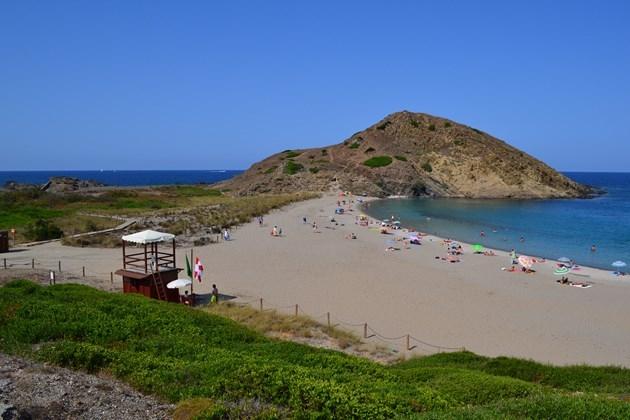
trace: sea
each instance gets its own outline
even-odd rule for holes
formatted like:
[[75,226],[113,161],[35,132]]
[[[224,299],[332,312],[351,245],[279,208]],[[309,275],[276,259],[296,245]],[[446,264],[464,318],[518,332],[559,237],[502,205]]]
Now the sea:
[[139,186],[185,184],[210,184],[231,178],[243,172],[242,170],[75,170],[51,170],[49,171],[0,171],[0,187],[9,181],[31,184],[45,184],[52,176],[64,176],[78,178],[84,180],[95,180],[109,186]]
[[[399,220],[403,226],[442,237],[508,251],[515,248],[519,254],[555,259],[567,257],[582,265],[611,270],[611,263],[620,260],[630,264],[630,173],[597,173],[567,172],[567,176],[578,182],[603,189],[606,193],[591,199],[549,200],[490,200],[407,198],[393,198],[373,202],[364,210],[371,216],[379,219],[394,218]],[[595,251],[590,250],[594,244]]]

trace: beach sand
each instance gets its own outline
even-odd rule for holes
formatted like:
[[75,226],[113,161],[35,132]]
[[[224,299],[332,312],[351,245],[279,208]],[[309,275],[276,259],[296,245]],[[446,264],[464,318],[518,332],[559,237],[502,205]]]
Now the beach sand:
[[[470,246],[464,245],[464,253],[459,263],[449,263],[434,257],[447,255],[442,239],[429,236],[423,238],[422,245],[412,245],[407,250],[401,241],[399,251],[385,251],[386,241],[395,235],[381,235],[377,228],[360,227],[354,223],[358,210],[334,216],[339,225],[328,222],[335,211],[337,196],[328,196],[291,205],[267,215],[262,228],[254,221],[231,231],[233,240],[193,249],[205,265],[204,282],[195,284],[195,293],[208,293],[215,282],[221,293],[237,296],[236,300],[257,306],[262,296],[264,308],[278,307],[291,314],[297,303],[301,311],[326,323],[326,313],[330,311],[332,321],[358,334],[363,335],[363,323],[368,323],[370,336],[375,331],[384,336],[399,339],[381,341],[406,356],[433,353],[441,350],[410,339],[414,350],[406,351],[406,334],[428,343],[449,348],[463,348],[487,356],[516,356],[555,364],[630,365],[630,282],[614,277],[608,272],[587,268],[580,269],[581,276],[569,275],[571,281],[590,281],[594,287],[583,289],[558,284],[552,273],[556,265],[551,260],[535,266],[537,273],[505,272],[500,267],[510,267],[510,261],[506,252],[497,251],[494,257],[472,254]],[[87,275],[109,279],[109,273],[121,267],[121,250],[72,248],[53,243],[3,255],[8,261],[27,263],[34,257],[39,268],[54,268],[60,259],[65,270],[79,272],[86,265]],[[178,248],[178,267],[185,267],[184,258],[189,249]],[[274,224],[282,228],[283,237],[271,237],[270,232]],[[311,224],[314,219],[320,227],[315,234]],[[350,232],[357,234],[357,239],[345,239]],[[368,341],[380,342],[381,338],[373,336]]]

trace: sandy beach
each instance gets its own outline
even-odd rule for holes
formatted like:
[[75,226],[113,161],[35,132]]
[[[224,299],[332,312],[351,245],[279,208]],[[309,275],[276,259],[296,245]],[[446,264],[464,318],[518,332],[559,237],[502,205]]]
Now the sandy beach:
[[[382,235],[376,226],[364,227],[355,224],[358,208],[339,216],[334,214],[337,196],[329,196],[294,204],[265,216],[263,227],[255,220],[232,231],[232,240],[194,249],[194,255],[200,257],[206,269],[203,282],[195,284],[195,292],[208,293],[213,282],[217,284],[221,293],[237,296],[237,301],[258,303],[261,296],[265,307],[279,307],[290,313],[297,303],[301,311],[325,323],[328,311],[334,321],[362,336],[364,323],[382,336],[395,338],[410,335],[420,340],[443,347],[462,348],[487,356],[509,355],[558,364],[622,365],[630,368],[630,304],[630,282],[614,277],[608,272],[583,267],[576,275],[569,275],[569,280],[593,283],[592,287],[584,289],[558,284],[552,273],[556,265],[551,261],[535,265],[536,273],[508,272],[500,269],[511,265],[508,253],[496,251],[496,256],[475,255],[467,244],[459,263],[450,263],[434,257],[445,257],[446,249],[442,239],[430,236],[423,237],[422,245],[412,245],[407,249],[401,241],[398,251],[386,251],[386,241],[395,235]],[[79,274],[85,265],[87,277],[109,282],[109,273],[121,267],[121,249],[72,248],[52,243],[4,254],[9,264],[29,266],[32,258],[36,259],[38,268],[55,268],[61,259],[64,270]],[[406,351],[406,338],[381,342],[396,349],[403,355],[432,353],[439,350],[412,340],[413,350]],[[178,267],[185,267],[184,258],[190,248],[177,248]],[[275,224],[282,229],[282,237],[273,237],[269,233]],[[113,289],[119,288],[121,279],[115,276]],[[316,233],[311,226],[314,220],[319,227]],[[350,233],[355,233],[358,239],[346,239]],[[378,342],[381,338],[374,336],[367,340]],[[338,224],[329,222],[333,214]]]

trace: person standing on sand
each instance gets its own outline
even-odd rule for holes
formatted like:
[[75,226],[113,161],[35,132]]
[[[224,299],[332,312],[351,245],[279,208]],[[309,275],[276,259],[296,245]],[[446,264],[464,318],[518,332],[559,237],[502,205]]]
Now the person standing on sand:
[[317,232],[317,228],[318,228],[316,223],[317,222],[313,221],[312,228],[313,228],[313,232],[315,233]]
[[303,220],[303,224],[307,224],[307,219],[304,215]]
[[219,292],[217,287],[216,284],[213,284],[212,287],[210,303],[218,304],[219,300]]
[[513,265],[517,264],[516,254],[515,249],[513,249],[510,252],[510,256],[512,266]]

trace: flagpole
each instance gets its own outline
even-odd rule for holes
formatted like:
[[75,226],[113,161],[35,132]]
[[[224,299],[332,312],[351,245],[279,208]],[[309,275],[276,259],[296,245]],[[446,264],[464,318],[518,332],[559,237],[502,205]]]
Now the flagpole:
[[193,294],[194,275],[194,264],[193,253],[193,249],[192,247],[190,251],[191,255],[190,263],[193,267],[193,270],[191,270],[191,299]]

